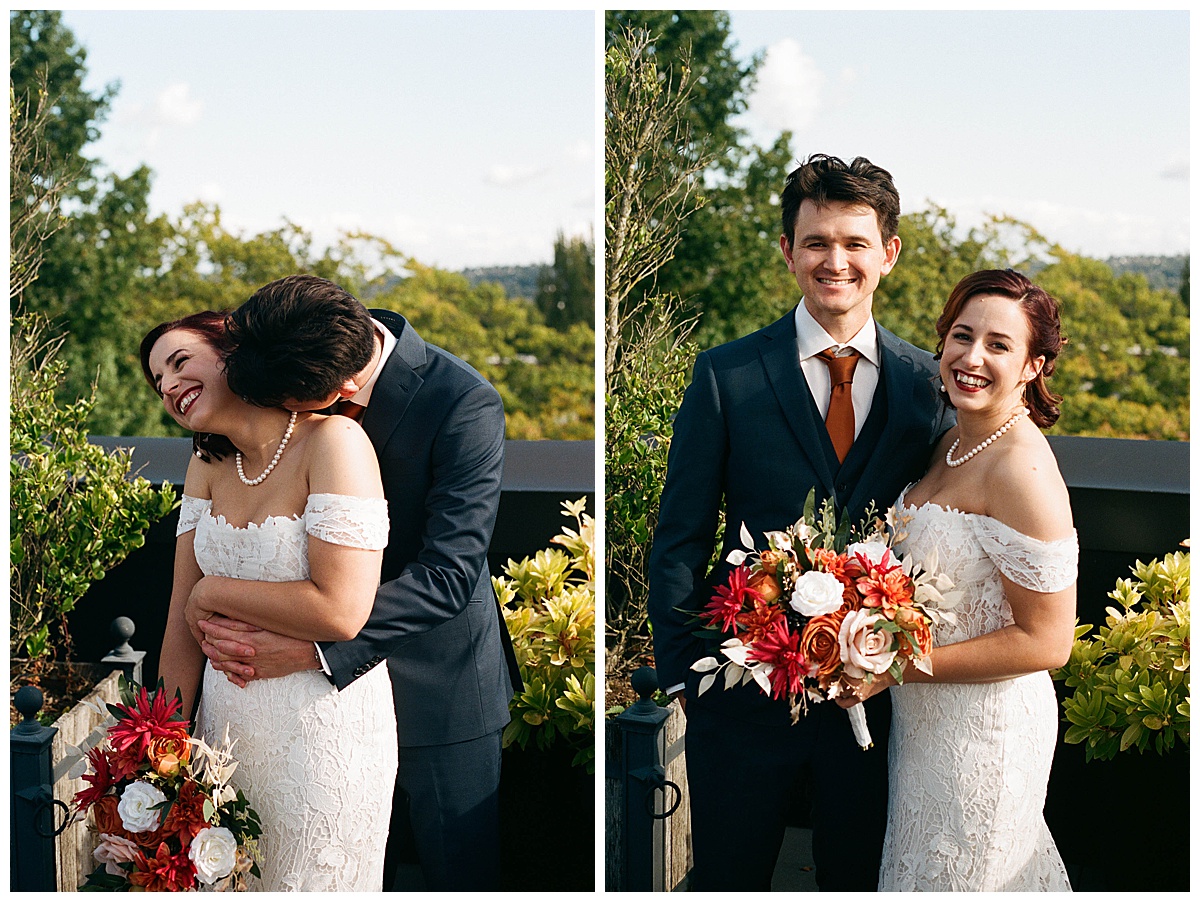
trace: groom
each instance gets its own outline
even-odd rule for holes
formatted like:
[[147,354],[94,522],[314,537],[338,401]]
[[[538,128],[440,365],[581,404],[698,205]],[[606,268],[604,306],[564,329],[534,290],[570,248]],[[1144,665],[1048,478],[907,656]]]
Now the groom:
[[[509,721],[508,703],[520,681],[510,639],[493,592],[486,557],[499,504],[505,425],[501,400],[495,389],[463,361],[423,341],[403,317],[389,311],[370,311],[331,281],[300,274],[265,285],[228,317],[227,327],[236,346],[226,362],[230,389],[254,403],[296,410],[322,410],[337,402],[336,411],[359,419],[378,456],[391,525],[380,585],[370,620],[354,640],[316,646],[218,617],[197,623],[209,640],[202,646],[213,664],[237,682],[321,668],[340,690],[385,659],[392,679],[399,738],[399,765],[387,873],[391,877],[404,819],[410,823],[428,890],[495,890],[499,884],[498,794],[502,730]],[[188,609],[206,610],[203,600],[193,597]]]
[[[786,827],[787,810],[805,776],[811,779],[815,873],[821,891],[875,890],[886,819],[889,700],[883,692],[865,704],[875,747],[865,753],[856,746],[846,712],[832,703],[815,705],[797,725],[791,725],[786,701],[770,701],[755,685],[697,696],[698,676],[689,665],[714,651],[695,635],[695,616],[729,575],[728,552],[737,547],[742,523],[761,544],[765,531],[785,528],[800,518],[806,497],[815,487],[818,501],[831,496],[844,514],[858,521],[872,501],[880,513],[925,470],[935,439],[949,426],[933,387],[937,368],[932,356],[880,328],[872,316],[873,291],[895,265],[900,251],[898,194],[888,172],[860,157],[850,162],[816,154],[789,175],[783,193],[781,251],[803,297],[782,319],[753,334],[699,354],[675,422],[651,559],[649,607],[660,686],[678,697],[687,717],[685,745],[692,820],[692,890],[768,890]],[[722,512],[725,525],[719,563],[708,573]]]

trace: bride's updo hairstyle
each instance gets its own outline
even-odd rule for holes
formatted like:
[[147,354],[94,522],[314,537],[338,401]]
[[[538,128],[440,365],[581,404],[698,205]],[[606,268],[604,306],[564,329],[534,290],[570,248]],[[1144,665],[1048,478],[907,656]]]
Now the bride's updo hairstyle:
[[[936,358],[940,359],[949,330],[969,300],[980,295],[1000,296],[1017,301],[1029,326],[1028,358],[1044,357],[1044,364],[1039,375],[1025,386],[1024,401],[1030,412],[1030,419],[1041,428],[1051,427],[1059,417],[1062,398],[1049,390],[1045,380],[1054,374],[1057,356],[1068,340],[1061,332],[1059,302],[1021,273],[1009,270],[982,270],[966,276],[954,287],[936,324],[938,339]],[[941,394],[942,399],[949,405],[947,395]]]
[[[143,373],[147,382],[161,399],[162,394],[155,382],[149,363],[150,353],[159,339],[173,331],[182,330],[196,333],[217,350],[223,360],[233,347],[225,325],[226,312],[202,311],[154,327],[143,339],[140,346],[140,357]],[[193,434],[193,450],[196,456],[207,462],[213,458],[220,460],[237,449],[225,435],[198,432]]]

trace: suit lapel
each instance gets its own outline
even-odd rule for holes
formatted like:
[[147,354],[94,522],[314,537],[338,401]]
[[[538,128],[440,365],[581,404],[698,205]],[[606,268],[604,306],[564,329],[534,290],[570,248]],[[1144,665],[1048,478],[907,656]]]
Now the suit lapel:
[[803,407],[808,401],[809,389],[800,366],[798,345],[794,323],[794,311],[790,311],[787,315],[762,331],[766,340],[760,349],[760,356],[769,382],[783,411],[785,419],[822,484],[827,495],[834,492],[833,474],[822,450],[821,437],[817,431],[815,422]]
[[378,453],[384,448],[400,425],[405,413],[424,381],[418,371],[425,366],[427,355],[425,343],[403,317],[390,311],[372,310],[371,314],[396,336],[397,344],[388,358],[372,392],[371,401],[364,412],[361,424]]
[[885,381],[887,400],[887,414],[882,434],[872,451],[865,468],[852,493],[847,507],[853,509],[872,494],[870,490],[883,470],[893,463],[891,451],[897,441],[914,422],[914,394],[916,375],[914,362],[904,349],[903,343],[894,335],[876,323],[881,359],[881,376]]

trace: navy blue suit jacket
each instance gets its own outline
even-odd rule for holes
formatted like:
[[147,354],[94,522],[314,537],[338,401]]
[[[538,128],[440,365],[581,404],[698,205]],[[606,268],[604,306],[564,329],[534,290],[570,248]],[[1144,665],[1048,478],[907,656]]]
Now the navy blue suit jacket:
[[400,746],[442,745],[473,739],[503,728],[509,722],[509,702],[520,677],[513,674],[510,641],[491,584],[486,560],[500,499],[505,426],[502,402],[496,390],[465,362],[423,340],[403,318],[394,312],[373,310],[371,314],[397,336],[397,345],[385,363],[361,422],[378,455],[390,522],[389,541],[383,557],[382,580],[370,619],[355,639],[321,646],[337,686],[343,688],[385,658],[392,678]]
[[[694,634],[700,628],[694,617],[711,599],[713,586],[725,581],[731,566],[724,562],[730,550],[740,547],[739,532],[743,522],[761,546],[764,531],[786,528],[801,516],[806,496],[815,487],[818,504],[829,496],[856,522],[872,502],[881,513],[909,483],[924,474],[934,442],[952,422],[933,387],[938,368],[932,356],[877,326],[887,419],[858,479],[850,483],[830,462],[832,449],[828,434],[806,407],[812,399],[800,365],[793,311],[771,325],[738,340],[701,353],[674,424],[658,524],[651,553],[649,606],[659,683],[665,688],[687,682],[690,704],[699,678],[689,670],[691,663],[716,650]],[[771,703],[753,686],[731,691],[712,690],[704,695],[703,703],[779,710],[758,712],[772,722],[786,723],[784,702]],[[725,514],[724,542],[717,565],[709,572],[721,511]]]

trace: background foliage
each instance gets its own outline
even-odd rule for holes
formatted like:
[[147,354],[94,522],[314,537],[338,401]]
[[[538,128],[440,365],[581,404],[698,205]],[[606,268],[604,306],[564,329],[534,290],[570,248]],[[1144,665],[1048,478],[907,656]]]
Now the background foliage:
[[[197,202],[174,214],[151,215],[148,201],[153,174],[145,165],[121,176],[86,155],[87,145],[97,138],[119,84],[90,93],[84,86],[88,56],[55,10],[10,12],[10,125],[17,129],[37,115],[39,90],[43,78],[49,100],[44,131],[46,151],[36,162],[32,178],[39,184],[60,182],[71,173],[70,185],[59,198],[38,197],[39,209],[59,220],[60,228],[44,242],[40,278],[12,302],[12,309],[41,313],[67,335],[60,354],[68,365],[58,397],[65,402],[89,396],[96,381],[96,402],[86,421],[90,433],[113,435],[182,435],[142,378],[137,353],[140,338],[155,324],[203,309],[233,309],[264,283],[302,271],[332,279],[369,305],[401,312],[424,338],[467,360],[497,387],[505,401],[509,438],[591,439],[594,435],[593,249],[591,240],[560,235],[553,249],[553,263],[534,269],[535,296],[510,298],[496,282],[470,283],[465,276],[424,266],[373,234],[347,233],[336,246],[317,250],[308,231],[290,221],[260,234],[245,234],[223,224],[219,206]],[[32,198],[10,192],[10,219],[28,218]]]
[[492,578],[513,643],[525,688],[511,702],[513,717],[503,733],[503,744],[524,748],[531,742],[541,750],[561,741],[576,751],[572,764],[594,774],[595,744],[595,532],[593,519],[584,512],[586,499],[563,503],[564,514],[575,521],[575,530],[568,527],[550,541],[562,547],[545,549],[519,562],[508,561],[504,576]]
[[1106,623],[1092,636],[1090,623],[1078,626],[1069,662],[1054,675],[1073,690],[1063,702],[1064,719],[1071,725],[1064,736],[1067,743],[1085,743],[1085,760],[1114,758],[1120,751],[1153,749],[1163,755],[1179,741],[1190,744],[1190,553],[1178,552],[1147,564],[1138,561],[1133,568],[1134,579],[1121,579],[1109,596],[1121,604],[1121,611],[1110,606]]
[[[735,123],[753,88],[760,57],[737,61],[726,12],[706,10],[637,10],[606,12],[606,627],[608,690],[620,697],[627,674],[649,658],[645,568],[670,440],[670,418],[677,409],[694,350],[728,341],[767,325],[795,306],[800,296],[779,252],[780,212],[778,195],[788,172],[821,147],[799,148],[788,131],[766,147],[753,142]],[[952,287],[966,274],[982,268],[1013,267],[1026,273],[1061,301],[1064,331],[1069,339],[1050,387],[1065,398],[1054,434],[1185,440],[1190,436],[1189,403],[1190,268],[1185,258],[1097,260],[1071,253],[1029,225],[1001,215],[974,227],[962,227],[949,210],[929,206],[901,216],[902,250],[898,265],[876,290],[874,312],[880,324],[919,347],[935,348],[934,324]],[[632,279],[610,259],[629,234],[667,249]],[[623,150],[622,121],[654,121],[658,152]],[[632,89],[641,78],[659,86],[640,100]],[[643,179],[621,181],[623,168],[639,170]],[[630,189],[641,193],[637,200],[620,197]],[[630,214],[625,220],[613,213],[621,205]]]

